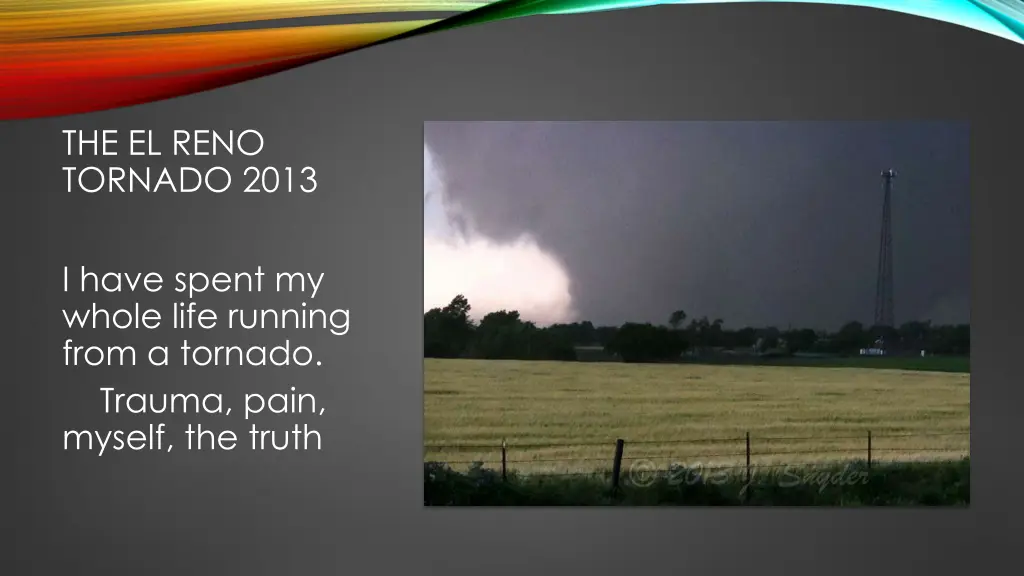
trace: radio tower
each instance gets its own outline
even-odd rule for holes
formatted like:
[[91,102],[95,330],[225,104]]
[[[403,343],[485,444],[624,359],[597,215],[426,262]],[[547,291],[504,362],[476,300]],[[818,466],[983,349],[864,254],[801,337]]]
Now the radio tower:
[[893,278],[891,219],[891,200],[892,182],[896,176],[896,171],[891,169],[881,173],[884,185],[881,236],[879,251],[874,326],[894,327]]

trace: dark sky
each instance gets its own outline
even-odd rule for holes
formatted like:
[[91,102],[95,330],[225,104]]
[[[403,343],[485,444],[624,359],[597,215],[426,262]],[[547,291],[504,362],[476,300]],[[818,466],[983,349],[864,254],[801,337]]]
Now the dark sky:
[[582,318],[601,324],[618,324],[628,320],[661,323],[678,307],[693,317],[723,318],[727,326],[786,325],[833,329],[850,320],[872,322],[882,203],[881,170],[896,168],[892,218],[896,323],[918,318],[944,322],[969,322],[969,133],[966,124],[913,122],[445,122],[425,124],[425,142],[445,173],[447,198],[471,218],[480,233],[502,241],[527,232],[562,261],[570,277],[573,301]]

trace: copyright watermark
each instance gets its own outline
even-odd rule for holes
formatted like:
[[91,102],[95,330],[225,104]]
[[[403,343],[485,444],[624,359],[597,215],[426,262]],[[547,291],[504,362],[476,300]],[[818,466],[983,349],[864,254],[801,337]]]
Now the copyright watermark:
[[656,480],[658,476],[658,470],[656,465],[650,460],[636,460],[631,465],[629,471],[629,481],[632,486],[644,488],[651,486]]
[[668,486],[675,487],[680,486],[742,484],[744,491],[748,485],[762,485],[773,484],[780,488],[794,488],[804,486],[812,486],[823,492],[830,486],[849,486],[866,484],[869,479],[868,472],[863,467],[854,465],[828,466],[793,465],[765,467],[751,466],[749,470],[745,467],[732,465],[717,465],[710,463],[673,463],[667,466],[659,466],[650,460],[639,459],[632,462],[626,479],[631,487],[644,488],[652,486],[660,479]]

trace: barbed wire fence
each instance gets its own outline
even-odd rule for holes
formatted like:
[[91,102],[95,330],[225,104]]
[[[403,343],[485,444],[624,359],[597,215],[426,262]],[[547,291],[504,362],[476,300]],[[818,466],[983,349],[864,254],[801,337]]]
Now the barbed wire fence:
[[[535,472],[547,476],[610,475],[611,489],[620,489],[623,462],[643,462],[647,473],[668,472],[674,466],[688,466],[682,463],[689,460],[691,468],[696,462],[701,471],[738,470],[745,473],[745,482],[750,485],[755,470],[801,466],[806,467],[861,462],[870,470],[874,464],[920,460],[920,455],[933,454],[962,457],[969,456],[969,429],[954,431],[893,433],[874,434],[870,431],[856,435],[822,436],[752,436],[748,431],[745,435],[732,437],[652,440],[648,439],[561,443],[510,443],[505,440],[497,443],[425,443],[424,461],[450,465],[476,465],[500,471],[503,481],[507,481],[509,472],[522,472],[541,464],[589,463],[582,470],[561,472],[545,471]],[[639,447],[641,451],[646,447],[742,446],[742,450],[688,452],[686,460],[666,453],[626,453],[626,445]],[[510,459],[509,455],[582,448],[589,453],[609,449],[604,456],[569,456]],[[893,445],[893,441],[967,437],[967,444],[937,446],[931,445]],[[790,444],[844,441],[846,447],[816,447],[802,450],[770,449],[772,443],[784,442]],[[758,462],[757,459],[802,456],[807,456],[848,455],[848,457],[785,462]],[[467,459],[427,458],[429,454],[441,454],[455,452],[488,457]],[[727,458],[724,464],[706,465],[699,459]],[[667,459],[671,461],[660,469],[654,461]],[[886,453],[904,456],[886,458]]]

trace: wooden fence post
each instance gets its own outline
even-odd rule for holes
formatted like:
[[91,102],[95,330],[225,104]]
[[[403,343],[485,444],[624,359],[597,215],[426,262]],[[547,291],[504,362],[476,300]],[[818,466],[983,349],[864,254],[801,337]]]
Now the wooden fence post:
[[870,429],[868,432],[868,445],[867,462],[867,466],[869,472],[872,467],[872,435]]
[[746,488],[744,494],[744,501],[749,503],[751,487],[751,451],[750,434],[748,430],[746,434]]
[[618,439],[616,442],[616,449],[613,463],[612,480],[612,486],[613,494],[617,494],[619,490],[620,484],[621,463],[622,461],[624,446],[624,440]]
[[503,482],[507,482],[507,444],[506,439],[502,439],[501,454],[502,478]]

